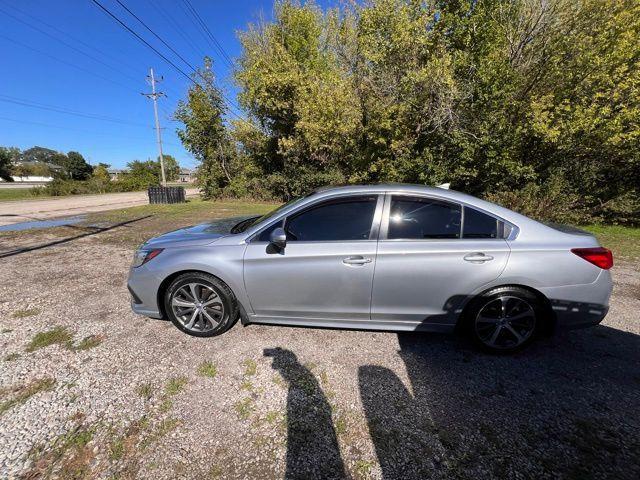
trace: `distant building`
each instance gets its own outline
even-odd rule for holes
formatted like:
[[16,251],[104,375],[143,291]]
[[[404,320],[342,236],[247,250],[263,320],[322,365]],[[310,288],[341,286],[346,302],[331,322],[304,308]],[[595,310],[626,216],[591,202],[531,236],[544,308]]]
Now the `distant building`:
[[40,183],[45,182],[50,182],[54,179],[52,174],[58,173],[63,171],[63,167],[59,165],[47,162],[33,161],[16,161],[13,169],[14,173],[12,176],[13,182],[36,182]]
[[122,169],[108,168],[107,171],[110,177],[111,182],[112,181],[117,181],[122,175],[127,173],[127,169]]
[[193,183],[195,180],[195,171],[191,169],[185,168],[181,168],[179,173],[179,177],[178,181],[182,183]]

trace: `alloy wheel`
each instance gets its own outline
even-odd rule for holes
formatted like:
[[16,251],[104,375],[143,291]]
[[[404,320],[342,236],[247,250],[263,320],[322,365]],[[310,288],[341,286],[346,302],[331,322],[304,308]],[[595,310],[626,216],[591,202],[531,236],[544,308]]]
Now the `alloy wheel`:
[[536,328],[536,312],[528,302],[521,298],[513,296],[499,296],[488,301],[480,309],[475,319],[475,326],[476,333],[481,342],[493,349],[512,349],[521,345],[531,337]]
[[171,307],[176,317],[185,329],[201,333],[210,331],[217,327],[224,317],[224,307],[222,300],[218,294],[211,286],[198,282],[194,282],[184,285],[177,289],[171,298]]

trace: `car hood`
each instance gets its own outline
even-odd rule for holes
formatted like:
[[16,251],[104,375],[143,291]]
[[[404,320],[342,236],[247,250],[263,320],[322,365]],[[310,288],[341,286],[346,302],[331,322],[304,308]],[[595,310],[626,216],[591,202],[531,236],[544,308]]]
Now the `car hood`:
[[224,236],[230,235],[231,229],[240,222],[255,216],[240,216],[214,220],[210,222],[186,227],[171,231],[150,239],[145,242],[144,247],[160,248],[186,246],[192,246],[205,245],[211,243]]

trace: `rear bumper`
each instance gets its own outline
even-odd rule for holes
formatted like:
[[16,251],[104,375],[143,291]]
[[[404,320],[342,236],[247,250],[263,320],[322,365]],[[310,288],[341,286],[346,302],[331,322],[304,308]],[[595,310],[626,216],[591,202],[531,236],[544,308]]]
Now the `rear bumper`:
[[595,281],[589,284],[542,288],[541,292],[548,298],[556,318],[556,327],[562,329],[571,329],[588,327],[599,324],[605,317],[609,309],[609,301],[612,291],[613,285],[610,272],[606,270],[602,270]]
[[610,307],[594,304],[590,305],[580,304],[560,304],[554,305],[552,301],[552,307],[556,317],[556,327],[560,329],[575,329],[593,326],[599,324],[605,317]]

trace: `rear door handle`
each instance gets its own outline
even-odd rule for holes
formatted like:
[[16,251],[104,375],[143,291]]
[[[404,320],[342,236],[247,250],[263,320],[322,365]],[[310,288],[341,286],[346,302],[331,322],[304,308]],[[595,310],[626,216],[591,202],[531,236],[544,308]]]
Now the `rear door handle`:
[[367,264],[372,262],[372,258],[366,258],[362,256],[353,256],[345,258],[342,262],[345,264],[350,265],[362,265]]
[[495,258],[491,255],[487,255],[481,252],[476,252],[472,253],[469,253],[463,257],[464,261],[481,263],[492,260]]

